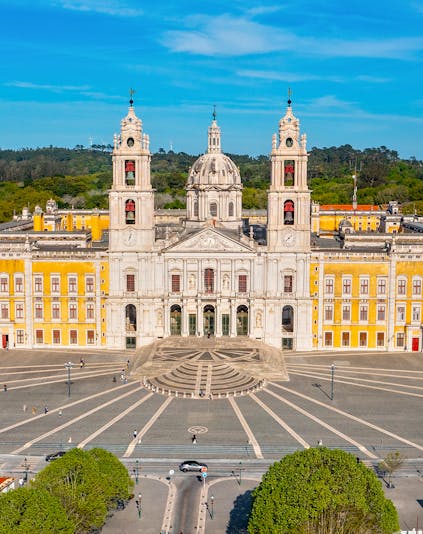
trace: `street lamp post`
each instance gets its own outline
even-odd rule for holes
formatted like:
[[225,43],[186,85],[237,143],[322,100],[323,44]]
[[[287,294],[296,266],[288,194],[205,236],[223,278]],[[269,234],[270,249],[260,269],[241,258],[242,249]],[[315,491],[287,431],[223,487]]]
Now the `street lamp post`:
[[71,395],[71,377],[70,373],[72,366],[73,368],[73,363],[69,361],[65,364],[64,365],[67,370],[67,377],[68,393],[68,397],[72,396]]
[[331,400],[334,400],[334,383],[335,365],[333,364],[331,364]]
[[212,494],[210,498],[211,500],[211,513],[210,511],[211,518],[213,521],[214,515],[214,497]]
[[239,484],[241,487],[241,480],[242,466],[242,462],[239,462]]
[[134,471],[135,479],[136,484],[138,484],[139,480],[139,461],[137,458],[136,462],[136,466],[133,471]]
[[142,500],[142,496],[140,492],[138,495],[137,501],[136,499],[136,504],[138,512],[138,518],[141,519],[142,515],[142,505],[141,507]]
[[25,456],[23,466],[25,470],[24,481],[26,484],[28,481],[29,465],[26,457]]

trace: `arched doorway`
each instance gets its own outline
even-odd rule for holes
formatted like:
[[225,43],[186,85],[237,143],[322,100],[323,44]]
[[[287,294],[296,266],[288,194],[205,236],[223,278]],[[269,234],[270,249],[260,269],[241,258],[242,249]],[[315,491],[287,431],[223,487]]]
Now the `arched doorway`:
[[283,307],[282,314],[282,327],[285,332],[293,332],[294,328],[294,312],[292,306],[287,305]]
[[215,329],[215,310],[214,306],[210,305],[206,305],[204,308],[203,313],[203,315],[204,335],[214,335]]
[[178,305],[172,305],[170,311],[170,331],[171,335],[177,336],[181,335],[181,307]]
[[132,304],[128,304],[125,308],[125,320],[126,342],[126,349],[136,349],[136,341],[137,319],[137,315],[136,306]]
[[237,329],[237,336],[244,336],[248,335],[248,310],[247,306],[243,305],[237,307],[237,317],[236,321]]

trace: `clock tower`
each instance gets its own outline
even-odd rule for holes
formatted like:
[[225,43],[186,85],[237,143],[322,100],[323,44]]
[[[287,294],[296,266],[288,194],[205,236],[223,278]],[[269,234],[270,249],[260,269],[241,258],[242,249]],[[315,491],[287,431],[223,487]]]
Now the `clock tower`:
[[289,96],[285,115],[279,122],[279,128],[278,137],[275,133],[272,140],[271,163],[271,184],[268,193],[268,218],[267,235],[268,251],[273,252],[285,251],[306,252],[310,250],[310,191],[307,185],[307,167],[306,134],[300,135],[299,121],[292,112],[291,101]]
[[142,121],[135,115],[131,90],[131,97],[127,115],[121,121],[121,129],[120,134],[114,136],[113,165],[113,184],[109,196],[110,223],[109,236],[109,252],[134,251],[151,251],[154,241],[154,193],[151,186],[150,173],[151,154],[149,148],[149,136],[142,131]]

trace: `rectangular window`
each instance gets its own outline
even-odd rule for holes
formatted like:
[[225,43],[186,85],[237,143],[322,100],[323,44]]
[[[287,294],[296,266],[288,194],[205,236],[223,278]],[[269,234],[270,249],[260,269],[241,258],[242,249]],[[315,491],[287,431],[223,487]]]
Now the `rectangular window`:
[[77,330],[70,330],[69,334],[70,344],[77,344]]
[[77,304],[75,303],[70,303],[69,306],[69,319],[74,320],[78,319],[77,318]]
[[205,269],[204,276],[204,288],[206,293],[210,293],[214,292],[214,270],[209,268]]
[[348,332],[342,332],[342,346],[345,347],[349,347],[350,345],[350,333]]
[[222,334],[223,336],[227,336],[229,335],[230,325],[230,318],[229,314],[222,314]]
[[399,306],[397,306],[397,322],[404,322],[405,320],[405,315],[406,313],[404,304]]
[[189,314],[189,335],[191,336],[195,336],[197,332],[196,331],[196,314]]
[[15,305],[15,318],[18,319],[23,319],[24,317],[24,304],[20,302],[17,302]]
[[22,276],[17,276],[15,279],[15,292],[18,293],[23,293],[24,289],[23,278]]
[[95,316],[94,309],[94,303],[90,303],[92,302],[86,304],[86,319],[89,320],[93,320]]
[[360,332],[359,335],[359,346],[362,347],[367,347],[367,332]]
[[415,278],[414,280],[413,278],[413,295],[416,296],[420,296],[422,293],[422,284],[421,279],[419,279]]
[[43,319],[43,304],[41,303],[35,303],[34,308],[34,313],[35,319]]
[[60,318],[60,305],[61,304],[53,302],[55,303],[52,303],[52,319],[57,320],[61,319]]
[[421,310],[420,306],[413,306],[412,311],[412,321],[415,322],[420,322],[421,314]]
[[38,294],[42,294],[43,290],[43,280],[42,276],[35,276],[34,281],[34,292]]
[[38,344],[42,344],[43,342],[43,330],[38,330],[38,328],[35,332],[36,336],[36,343]]
[[332,322],[333,320],[333,306],[331,305],[325,305],[325,321]]
[[292,293],[293,291],[293,276],[291,275],[285,275],[284,278],[284,293]]
[[2,303],[0,306],[0,313],[1,319],[8,319],[9,317],[9,304],[7,303]]
[[51,293],[59,294],[60,292],[60,277],[56,276],[52,276],[51,281]]
[[87,343],[88,345],[92,345],[95,344],[95,334],[94,330],[88,330],[87,333]]
[[385,343],[385,336],[384,332],[377,332],[376,340],[377,346],[378,347],[384,347]]
[[24,330],[19,329],[19,330],[16,331],[16,344],[24,344],[24,336],[25,338]]
[[385,321],[386,314],[386,310],[385,305],[378,305],[377,310],[377,321]]
[[129,292],[134,292],[135,290],[135,275],[133,274],[127,274],[126,277],[126,291]]
[[334,292],[334,279],[332,278],[326,278],[325,281],[325,293],[328,294],[333,294]]
[[238,291],[241,293],[246,293],[247,291],[247,275],[243,274],[238,276]]
[[71,293],[77,293],[77,277],[73,276],[70,276],[68,279],[68,292]]
[[360,321],[364,322],[368,321],[368,306],[366,305],[361,305],[360,308]]
[[9,289],[9,285],[8,276],[1,276],[0,279],[0,291],[3,293],[7,293]]
[[342,312],[342,320],[346,322],[349,322],[351,319],[351,310],[350,305],[343,305]]
[[333,343],[333,333],[331,332],[325,332],[324,335],[324,343],[325,347],[332,347]]
[[398,279],[397,286],[397,294],[400,295],[406,295],[406,280],[404,279]]
[[386,295],[387,282],[386,278],[380,278],[380,276],[377,280],[377,291],[378,295]]
[[343,284],[343,294],[346,295],[351,295],[351,290],[352,280],[349,278],[344,278],[342,282]]
[[180,275],[178,274],[172,274],[171,276],[172,292],[176,292],[179,293],[180,291]]
[[94,277],[90,276],[87,276],[85,280],[85,292],[88,293],[94,293]]
[[397,344],[396,342],[397,347],[404,347],[405,341],[405,334],[401,332],[399,333],[397,333]]
[[52,336],[53,344],[60,344],[61,342],[61,331],[56,329],[52,331]]
[[367,278],[360,278],[360,294],[363,295],[368,295],[369,293],[369,279]]

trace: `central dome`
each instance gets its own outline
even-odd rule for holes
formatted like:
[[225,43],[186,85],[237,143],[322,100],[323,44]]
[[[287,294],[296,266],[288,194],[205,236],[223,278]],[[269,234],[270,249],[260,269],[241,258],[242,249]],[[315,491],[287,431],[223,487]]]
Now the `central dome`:
[[231,159],[222,153],[206,153],[199,157],[195,162],[190,170],[188,180],[188,185],[214,185],[225,186],[240,185],[241,183],[240,173],[237,167]]

